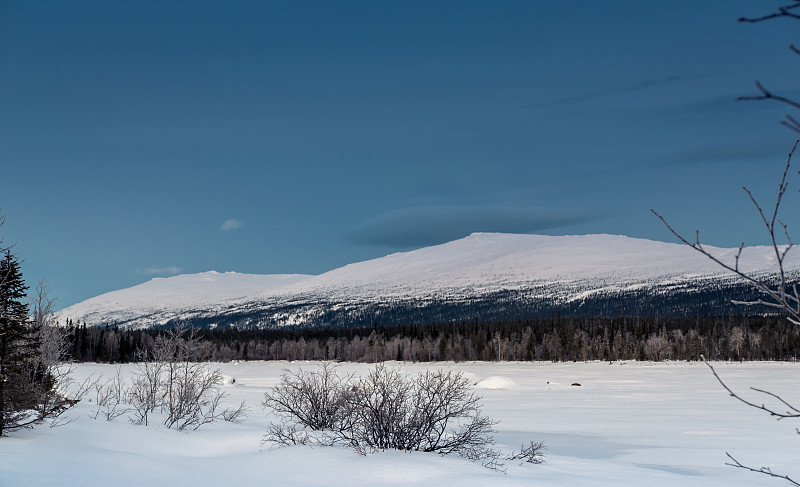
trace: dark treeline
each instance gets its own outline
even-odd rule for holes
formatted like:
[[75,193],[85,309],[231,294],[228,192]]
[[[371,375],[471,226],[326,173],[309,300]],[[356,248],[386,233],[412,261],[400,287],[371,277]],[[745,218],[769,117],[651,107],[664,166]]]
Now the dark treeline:
[[[665,318],[613,318],[557,317],[527,320],[490,322],[478,321],[457,323],[351,328],[303,328],[258,330],[220,329],[198,331],[203,342],[197,360],[225,361],[236,360],[332,360],[362,362],[397,361],[478,361],[697,360],[702,355],[711,360],[795,360],[800,354],[800,329],[779,317],[730,317]],[[142,353],[149,353],[160,330],[121,330],[115,327],[89,327],[69,326],[70,352],[72,360],[122,363],[136,361]]]

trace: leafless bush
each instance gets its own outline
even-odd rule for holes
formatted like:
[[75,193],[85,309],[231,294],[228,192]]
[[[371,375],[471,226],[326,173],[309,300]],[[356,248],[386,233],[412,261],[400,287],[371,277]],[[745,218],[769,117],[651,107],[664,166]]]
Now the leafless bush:
[[300,423],[287,421],[282,421],[276,423],[272,422],[268,425],[266,434],[263,439],[262,444],[267,443],[271,443],[283,446],[300,445],[304,445],[312,443],[313,437]]
[[31,376],[39,378],[39,385],[31,388],[38,393],[36,413],[37,421],[52,420],[51,426],[64,424],[71,421],[59,419],[62,415],[80,402],[86,391],[80,384],[75,384],[73,377],[73,365],[64,360],[70,345],[66,329],[59,327],[55,322],[53,310],[56,300],[51,295],[51,287],[42,279],[37,285],[29,304],[31,311],[33,328],[37,330],[38,352],[35,360],[30,363],[33,368],[30,372]]
[[[340,376],[333,365],[325,364],[316,372],[284,373],[279,384],[265,394],[264,406],[278,414],[282,420],[270,425],[263,440],[280,445],[306,444],[310,443],[327,445],[344,444],[363,454],[377,450],[423,451],[457,455],[481,462],[487,467],[501,470],[503,457],[493,446],[493,427],[497,423],[481,413],[479,398],[471,389],[469,381],[460,373],[436,371],[411,376],[379,364],[364,377]],[[530,455],[541,454],[542,445],[531,443],[540,447]]]
[[167,417],[164,423],[168,427],[182,430],[187,428],[196,429],[200,426],[212,422],[217,416],[217,412],[220,402],[225,394],[217,387],[223,380],[218,370],[207,370],[204,365],[188,362],[182,362],[176,367],[167,367],[170,374],[167,384],[168,394],[164,405],[167,412]]
[[154,362],[144,375],[145,383],[144,392],[151,394],[145,403],[148,407],[155,403],[162,412],[166,412],[164,423],[167,427],[182,430],[188,428],[195,429],[214,420],[219,403],[224,394],[220,391],[218,385],[222,383],[222,374],[217,370],[208,370],[203,363],[191,362],[200,344],[193,330],[188,331],[181,325],[156,338],[152,353]]
[[[72,364],[68,364],[63,367],[69,371],[64,374],[67,379],[63,381],[63,397],[68,397],[73,404],[77,404],[82,401],[91,390],[96,382],[95,378],[91,375],[82,381],[75,380],[72,376]],[[67,411],[65,410],[51,418],[49,426],[53,428],[69,424],[77,420],[78,416],[62,414]]]
[[540,464],[544,463],[544,450],[546,449],[543,442],[536,442],[530,441],[528,446],[522,445],[519,452],[516,452],[511,455],[506,457],[506,460],[513,461],[520,461],[527,463]]
[[471,389],[468,381],[460,373],[428,371],[411,378],[397,370],[380,365],[370,371],[368,375],[357,382],[348,403],[348,427],[342,433],[350,444],[370,448],[433,452],[444,454],[456,453],[466,456],[477,448],[494,444],[491,435],[495,422],[481,414],[478,398]]
[[279,384],[266,393],[263,405],[279,414],[294,417],[298,423],[312,430],[336,429],[341,425],[351,391],[349,385],[352,380],[352,376],[341,376],[337,374],[335,364],[328,362],[321,364],[318,371],[305,371],[301,369],[296,373],[284,371]]
[[218,369],[210,369],[203,364],[196,362],[200,348],[200,342],[193,330],[189,330],[182,324],[156,338],[150,358],[141,353],[127,396],[133,411],[132,423],[148,425],[152,414],[157,412],[163,414],[163,425],[180,430],[193,429],[217,420],[240,422],[246,417],[247,407],[243,401],[238,407],[220,410],[220,405],[226,394],[218,388],[224,378]]
[[250,409],[243,400],[238,407],[234,408],[227,408],[220,413],[220,416],[223,421],[233,423],[242,423],[247,417],[247,413]]
[[106,421],[111,421],[127,413],[131,408],[126,404],[126,400],[128,393],[124,379],[121,375],[121,369],[117,368],[114,376],[104,381],[96,380],[93,385],[95,400],[94,413],[89,415],[93,419],[97,419],[102,416]]
[[142,358],[140,353],[140,361],[137,363],[135,373],[129,391],[128,397],[133,409],[134,417],[130,420],[136,424],[149,425],[149,415],[161,406],[163,399],[162,391],[163,389],[163,376],[162,371],[164,367],[163,363],[150,361]]

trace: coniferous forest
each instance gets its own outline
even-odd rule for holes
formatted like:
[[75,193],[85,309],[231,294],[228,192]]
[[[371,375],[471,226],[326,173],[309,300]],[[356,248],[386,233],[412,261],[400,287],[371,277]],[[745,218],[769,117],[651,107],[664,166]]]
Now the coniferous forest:
[[[796,360],[800,354],[800,329],[779,316],[764,317],[742,316],[679,318],[639,317],[599,318],[554,316],[549,318],[508,321],[479,321],[417,325],[338,328],[291,328],[260,330],[222,329],[198,330],[202,343],[195,359],[203,361],[260,360],[328,360],[361,362],[402,361],[536,361],[699,360],[702,356],[710,360]],[[132,362],[149,354],[160,329],[125,330],[112,326],[91,327],[69,324],[69,360],[120,363]]]

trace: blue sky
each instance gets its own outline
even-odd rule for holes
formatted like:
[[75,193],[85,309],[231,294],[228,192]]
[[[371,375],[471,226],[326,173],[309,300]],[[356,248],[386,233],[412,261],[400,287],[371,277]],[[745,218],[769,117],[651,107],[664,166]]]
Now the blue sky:
[[[23,270],[30,283],[47,278],[63,306],[155,277],[210,270],[256,273],[321,273],[344,264],[456,239],[477,231],[556,234],[612,233],[668,241],[675,240],[648,210],[655,207],[687,234],[700,227],[707,243],[726,246],[767,243],[741,186],[745,184],[765,200],[771,199],[794,135],[777,123],[788,110],[776,102],[734,102],[736,96],[754,94],[756,78],[775,91],[797,96],[798,58],[788,50],[800,24],[784,19],[753,25],[737,23],[739,16],[763,14],[776,4],[758,1],[394,2],[114,2],[0,2],[0,207],[8,220],[0,232],[24,260]],[[798,203],[793,192],[786,208]]]

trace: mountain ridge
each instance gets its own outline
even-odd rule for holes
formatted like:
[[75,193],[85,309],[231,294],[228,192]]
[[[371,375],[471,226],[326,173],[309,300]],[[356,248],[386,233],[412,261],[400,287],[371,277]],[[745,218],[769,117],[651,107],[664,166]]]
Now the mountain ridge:
[[[722,289],[737,289],[737,300],[745,287],[726,271],[686,245],[607,234],[553,236],[487,233],[477,233],[451,242],[354,263],[317,275],[286,274],[270,275],[207,272],[154,279],[137,286],[100,295],[59,311],[58,317],[95,325],[114,323],[132,327],[164,326],[179,320],[202,322],[203,326],[273,327],[278,326],[346,326],[350,323],[378,322],[390,312],[393,322],[402,322],[404,312],[409,322],[426,318],[423,308],[447,309],[446,315],[456,317],[460,304],[467,316],[466,303],[481,302],[481,310],[492,312],[492,304],[538,312],[579,307],[585,302],[625,296],[665,296],[673,291],[684,294],[702,290],[719,294]],[[740,264],[743,270],[763,277],[777,270],[773,248],[765,246],[745,247]],[[707,247],[709,252],[732,263],[739,248]],[[785,264],[788,271],[800,270],[800,260],[791,253]],[[429,318],[440,316],[438,311]]]

